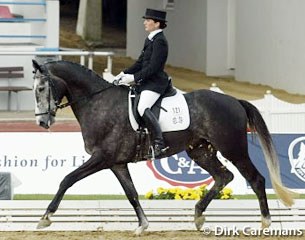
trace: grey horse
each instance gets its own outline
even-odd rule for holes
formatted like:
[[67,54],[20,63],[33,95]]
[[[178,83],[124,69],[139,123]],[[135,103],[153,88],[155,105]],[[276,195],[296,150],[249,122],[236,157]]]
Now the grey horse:
[[[33,59],[34,75],[34,88],[36,104],[36,123],[45,128],[49,128],[54,122],[57,109],[70,105],[80,125],[85,145],[85,150],[92,156],[85,163],[65,177],[60,184],[59,189],[41,219],[37,227],[42,228],[49,226],[51,222],[50,218],[56,211],[67,189],[80,180],[103,169],[111,169],[121,184],[127,197],[134,209],[138,218],[138,226],[134,233],[138,235],[148,228],[149,223],[141,206],[127,166],[128,163],[134,161],[136,153],[136,133],[132,128],[128,120],[128,88],[114,85],[104,80],[94,72],[78,64],[66,61],[55,61],[40,65]],[[218,150],[227,159],[231,161],[250,184],[257,196],[260,205],[263,228],[269,227],[271,221],[265,189],[265,179],[258,171],[251,161],[248,153],[247,132],[248,128],[257,134],[263,148],[273,187],[279,198],[287,207],[293,204],[292,192],[282,184],[280,176],[279,165],[269,131],[259,111],[249,102],[226,95],[206,90],[197,90],[183,95],[189,107],[190,117],[190,125],[186,130],[164,133],[165,144],[169,147],[168,156],[185,150],[189,156],[201,167],[209,172],[216,182],[208,193],[195,205],[194,221],[196,227],[199,231],[204,223],[205,219],[203,214],[211,201],[233,178],[233,174],[218,161],[216,154]],[[67,100],[67,104],[60,104],[64,96]]]

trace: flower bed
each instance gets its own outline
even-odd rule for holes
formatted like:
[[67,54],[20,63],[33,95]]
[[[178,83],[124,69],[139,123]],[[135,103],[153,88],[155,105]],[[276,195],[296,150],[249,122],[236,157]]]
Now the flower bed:
[[[178,187],[172,188],[164,188],[160,187],[158,188],[156,193],[152,190],[146,193],[145,196],[146,199],[165,199],[186,200],[197,200],[201,199],[206,195],[209,190],[207,189],[207,185],[204,184],[199,187],[190,189],[183,189]],[[232,189],[228,188],[225,188],[214,198],[219,199],[233,199],[233,197],[232,193],[233,193]]]

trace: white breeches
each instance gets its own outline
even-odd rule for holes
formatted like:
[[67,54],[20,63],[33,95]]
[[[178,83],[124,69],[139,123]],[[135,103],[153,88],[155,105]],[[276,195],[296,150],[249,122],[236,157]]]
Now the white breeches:
[[150,109],[155,103],[158,99],[159,99],[160,95],[159,93],[148,90],[141,91],[140,98],[137,109],[141,117],[143,116],[146,109],[148,108]]

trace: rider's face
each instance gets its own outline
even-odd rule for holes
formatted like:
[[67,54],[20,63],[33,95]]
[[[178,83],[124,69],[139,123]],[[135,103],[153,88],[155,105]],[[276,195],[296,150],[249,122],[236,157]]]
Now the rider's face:
[[160,28],[160,22],[155,22],[154,20],[150,19],[145,19],[144,21],[144,25],[145,31],[150,32],[151,32]]

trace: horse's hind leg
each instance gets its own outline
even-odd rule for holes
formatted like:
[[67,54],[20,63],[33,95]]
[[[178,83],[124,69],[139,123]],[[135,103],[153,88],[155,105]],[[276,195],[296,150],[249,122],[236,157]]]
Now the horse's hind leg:
[[127,196],[129,201],[133,207],[137,215],[139,223],[139,225],[135,232],[136,235],[140,235],[144,230],[148,228],[148,221],[138,199],[138,194],[135,188],[128,169],[126,164],[122,165],[116,165],[112,168],[111,169],[116,176],[124,190],[126,195]]
[[204,223],[205,219],[202,214],[206,209],[209,204],[218,193],[233,179],[233,175],[226,167],[221,164],[216,155],[217,151],[210,143],[204,141],[202,144],[192,149],[187,150],[188,155],[201,167],[207,171],[213,178],[215,182],[213,186],[207,194],[202,199],[198,201],[195,207],[195,214],[194,219],[197,230],[200,230]]
[[270,226],[271,222],[271,219],[265,189],[265,180],[263,176],[261,175],[252,162],[248,154],[249,153],[242,154],[239,150],[238,155],[237,153],[235,157],[232,157],[232,163],[236,166],[239,171],[248,182],[258,198],[261,211],[262,219],[262,228],[266,228]]
[[102,154],[100,151],[96,151],[91,157],[91,158],[78,168],[66,176],[62,181],[56,194],[51,202],[48,207],[45,213],[42,217],[37,227],[39,229],[47,227],[51,225],[50,215],[51,216],[52,216],[58,208],[59,205],[64,195],[68,188],[78,181],[90,175],[108,167],[106,161],[102,161]]

